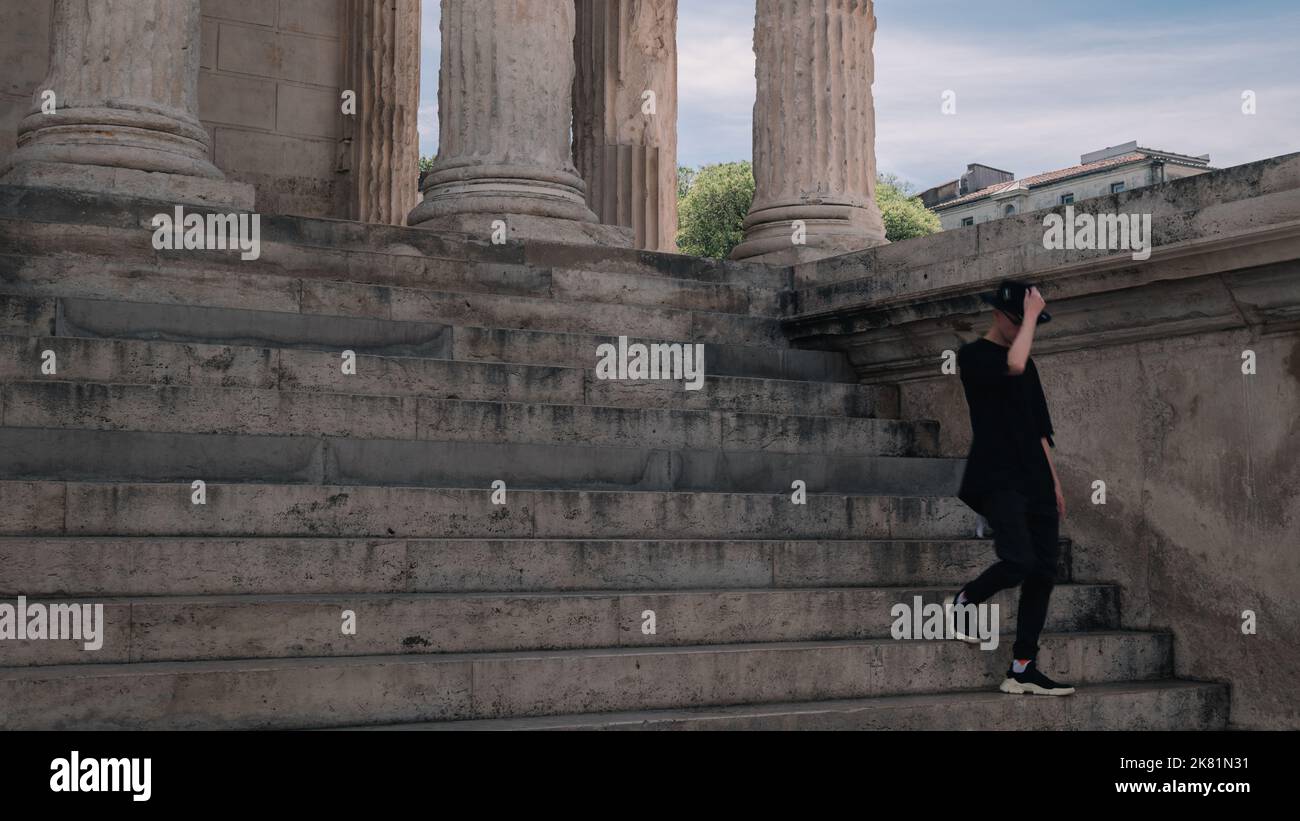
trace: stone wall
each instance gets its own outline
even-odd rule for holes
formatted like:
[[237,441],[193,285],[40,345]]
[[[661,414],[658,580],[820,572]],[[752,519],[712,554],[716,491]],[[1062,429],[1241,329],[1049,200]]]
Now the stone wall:
[[[259,212],[399,222],[419,199],[415,187],[418,152],[415,113],[418,103],[418,26],[419,0],[404,0],[397,8],[398,36],[365,39],[369,30],[359,32],[348,52],[341,41],[347,37],[344,13],[353,14],[354,26],[361,26],[360,6],[340,0],[201,0],[202,22],[199,117],[213,140],[209,159],[232,180],[255,185]],[[6,71],[0,78],[0,165],[15,148],[17,124],[30,109],[34,94],[48,71],[54,0],[27,0],[0,5],[0,47]],[[356,88],[358,112],[347,134],[339,107],[347,60],[357,82],[385,86]],[[371,50],[376,43],[395,47],[385,64]],[[393,200],[387,211],[374,204]]]
[[[1152,214],[1155,246],[1149,261],[1104,251],[1057,252],[1042,247],[1042,212],[1017,216],[798,267],[794,275],[802,286],[787,329],[802,346],[846,350],[863,381],[900,385],[903,417],[939,420],[942,454],[963,457],[969,444],[969,421],[958,375],[941,373],[942,353],[983,334],[992,318],[977,297],[1003,277],[1016,276],[1042,284],[1054,319],[1039,331],[1034,351],[1056,427],[1056,458],[1069,508],[1062,532],[1073,540],[1076,579],[1121,584],[1124,627],[1172,631],[1177,676],[1231,683],[1231,724],[1246,729],[1300,728],[1300,702],[1290,684],[1300,672],[1300,608],[1295,592],[1300,576],[1300,155],[1290,155],[1076,204],[1081,211]],[[1249,609],[1257,615],[1257,634],[1242,634],[1242,614]],[[1242,374],[1243,351],[1254,351],[1256,374]],[[1106,482],[1106,504],[1093,504],[1093,482]]]
[[[257,188],[257,207],[261,212],[333,217],[346,211],[338,185],[337,143],[340,130],[340,0],[203,0],[202,54],[199,87],[201,120],[212,137],[212,161],[233,180],[251,183]],[[27,0],[0,5],[0,53],[5,54],[5,76],[0,79],[0,162],[14,150],[17,124],[30,108],[34,94],[48,68],[53,0]]]
[[340,131],[341,17],[340,0],[202,0],[203,30],[200,82],[200,117],[213,139],[213,162],[233,180],[251,183],[257,188],[258,210],[266,212],[328,217],[340,213],[337,144]]

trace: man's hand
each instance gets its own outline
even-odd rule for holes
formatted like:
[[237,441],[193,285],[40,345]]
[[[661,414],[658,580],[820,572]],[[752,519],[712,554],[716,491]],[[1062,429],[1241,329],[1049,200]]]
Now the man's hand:
[[1063,519],[1066,514],[1066,506],[1064,497],[1058,482],[1055,486],[1055,494],[1057,507],[1059,516]]
[[1019,328],[1007,354],[1008,374],[1017,375],[1023,374],[1027,366],[1038,318],[1046,303],[1036,287],[1031,287],[1026,293],[1023,304],[1024,309]]
[[1046,304],[1037,287],[1031,287],[1026,293],[1023,306],[1023,316],[1027,319],[1032,317],[1036,320],[1037,318],[1045,308]]

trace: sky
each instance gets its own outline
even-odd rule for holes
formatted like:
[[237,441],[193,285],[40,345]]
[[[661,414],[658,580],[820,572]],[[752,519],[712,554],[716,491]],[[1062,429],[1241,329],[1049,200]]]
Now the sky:
[[[1015,0],[876,0],[876,161],[880,172],[896,174],[919,190],[956,178],[974,161],[1026,176],[1077,164],[1082,153],[1135,140],[1141,146],[1209,157],[1213,167],[1224,167],[1300,150],[1300,2],[1288,0],[1089,0],[1082,2]],[[754,0],[679,0],[679,165],[693,165],[749,159],[755,86],[752,41]],[[425,0],[422,37],[421,154],[434,155],[437,145],[438,1]],[[1256,114],[1242,114],[1242,93],[1254,91]],[[944,92],[954,93],[955,115],[941,112]]]

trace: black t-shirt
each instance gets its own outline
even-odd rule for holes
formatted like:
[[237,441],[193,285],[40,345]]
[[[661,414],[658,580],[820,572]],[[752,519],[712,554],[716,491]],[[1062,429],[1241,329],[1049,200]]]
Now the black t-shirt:
[[1031,496],[1052,495],[1054,484],[1048,462],[1041,443],[1042,436],[1054,447],[1052,423],[1035,364],[1030,357],[1023,374],[1013,375],[1008,372],[1007,359],[1008,349],[981,337],[959,349],[957,360],[971,419],[972,443],[958,498],[978,512],[982,512],[982,499],[989,490],[1014,489]]

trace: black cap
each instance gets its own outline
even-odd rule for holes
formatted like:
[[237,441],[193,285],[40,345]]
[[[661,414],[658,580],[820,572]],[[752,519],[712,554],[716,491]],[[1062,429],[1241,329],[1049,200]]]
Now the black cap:
[[[1033,285],[1013,280],[1004,280],[995,292],[987,292],[980,295],[983,301],[1007,314],[1019,325],[1023,320],[1024,302],[1026,293]],[[1038,318],[1038,323],[1042,324],[1052,321],[1049,312],[1043,311]]]

